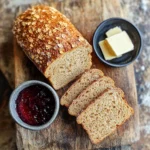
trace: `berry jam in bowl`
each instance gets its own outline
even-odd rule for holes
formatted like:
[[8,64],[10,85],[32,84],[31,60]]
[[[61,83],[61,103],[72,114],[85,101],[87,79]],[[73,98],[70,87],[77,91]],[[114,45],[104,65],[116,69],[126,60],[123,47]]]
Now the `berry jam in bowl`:
[[55,119],[59,111],[59,98],[57,94],[53,88],[49,85],[43,82],[35,80],[33,80],[25,82],[16,88],[11,95],[9,105],[10,112],[12,116],[17,123],[25,128],[32,130],[41,130],[48,127]]

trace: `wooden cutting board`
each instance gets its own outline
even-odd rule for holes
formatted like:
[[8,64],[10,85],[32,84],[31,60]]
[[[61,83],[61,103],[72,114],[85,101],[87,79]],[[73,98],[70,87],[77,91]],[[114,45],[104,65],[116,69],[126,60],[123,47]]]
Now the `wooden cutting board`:
[[[17,125],[17,145],[18,149],[33,150],[42,149],[59,150],[88,150],[103,147],[111,147],[129,144],[139,139],[139,120],[137,99],[136,86],[133,65],[127,67],[119,68],[112,68],[105,65],[100,62],[93,52],[93,67],[101,69],[106,75],[112,77],[115,81],[117,86],[123,89],[125,93],[128,103],[133,107],[135,112],[133,116],[121,127],[113,134],[104,140],[101,144],[97,145],[92,145],[86,133],[81,126],[76,124],[75,117],[68,115],[66,107],[60,107],[60,111],[58,117],[50,127],[44,130],[40,131],[31,131],[23,128]],[[97,26],[104,20],[111,17],[123,17],[123,13],[120,5],[119,0],[67,0],[63,1],[55,0],[50,0],[47,4],[56,8],[66,15],[76,27],[91,44],[93,34]],[[24,54],[17,45],[15,41],[14,42],[15,69],[15,85],[16,87],[23,82],[32,79],[36,79],[41,80],[47,82],[43,76],[35,67]],[[69,86],[69,85],[64,88],[58,91],[57,91],[60,97],[65,91]],[[23,11],[28,6],[20,6],[18,10]]]

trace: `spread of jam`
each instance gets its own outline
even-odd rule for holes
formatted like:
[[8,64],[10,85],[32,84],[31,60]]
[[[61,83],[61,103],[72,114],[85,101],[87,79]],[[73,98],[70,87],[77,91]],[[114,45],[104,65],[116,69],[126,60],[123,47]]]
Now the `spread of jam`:
[[36,126],[44,124],[49,121],[52,116],[54,112],[55,107],[55,103],[54,98],[51,92],[45,87],[41,85],[38,84],[27,87],[20,92],[16,101],[16,108],[20,118],[26,123],[30,125],[36,125]]

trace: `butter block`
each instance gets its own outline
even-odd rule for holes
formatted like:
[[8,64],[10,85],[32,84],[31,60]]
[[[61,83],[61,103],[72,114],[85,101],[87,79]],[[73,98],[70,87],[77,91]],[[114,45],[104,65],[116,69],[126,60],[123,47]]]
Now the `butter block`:
[[105,40],[101,41],[100,40],[99,45],[100,47],[104,56],[105,60],[111,60],[117,57],[114,53],[113,51],[109,50],[109,46],[108,48],[107,44]]
[[110,37],[117,34],[122,32],[121,28],[117,27],[115,27],[111,29],[106,32],[106,36],[109,37]]
[[120,33],[115,35],[108,38],[106,38],[106,41],[110,48],[116,55],[117,56],[119,56],[123,54],[133,50],[134,48],[134,46],[130,38],[126,32],[127,31],[124,31]]

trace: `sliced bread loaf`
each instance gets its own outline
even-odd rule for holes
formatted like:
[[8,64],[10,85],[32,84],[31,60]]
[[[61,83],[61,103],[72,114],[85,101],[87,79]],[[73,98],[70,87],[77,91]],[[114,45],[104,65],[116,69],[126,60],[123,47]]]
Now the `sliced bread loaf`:
[[113,87],[114,85],[114,81],[109,77],[103,76],[103,77],[94,82],[89,86],[75,99],[73,101],[69,107],[68,111],[69,113],[70,114],[74,116],[78,116],[79,113],[84,109],[96,98],[103,92],[108,88]]
[[117,129],[117,126],[121,125],[132,115],[134,111],[133,110],[127,103],[125,99],[123,99],[124,95],[122,90],[118,88],[112,88],[107,90],[100,96],[82,112],[77,118],[77,122],[78,124],[82,124],[83,127],[87,132],[92,142],[92,143],[97,144],[102,141],[102,140],[113,132]]
[[13,32],[18,44],[19,44],[29,58],[43,74],[51,83],[53,87],[57,90],[63,87],[80,75],[86,70],[91,68],[92,62],[91,54],[92,52],[92,46],[87,42],[70,21],[67,17],[62,14],[57,10],[55,8],[44,5],[38,5],[32,7],[28,9],[17,17],[14,23]]
[[91,69],[82,74],[82,76],[68,89],[62,97],[61,100],[61,105],[65,105],[66,107],[70,107],[69,106],[76,97],[90,84],[94,81],[103,76],[104,75],[102,71],[98,69]]

